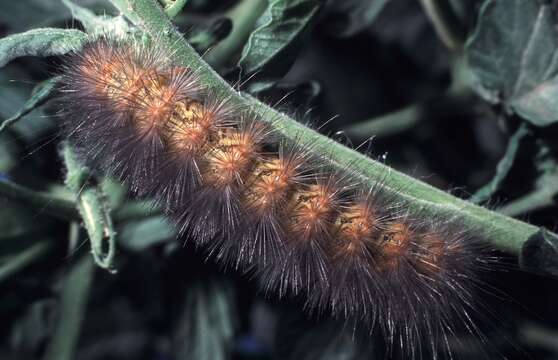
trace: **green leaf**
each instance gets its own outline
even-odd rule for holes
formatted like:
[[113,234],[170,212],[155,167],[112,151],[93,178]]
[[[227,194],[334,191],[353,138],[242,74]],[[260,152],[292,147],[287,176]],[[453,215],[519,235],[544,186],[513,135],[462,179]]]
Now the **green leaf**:
[[86,34],[81,31],[70,29],[42,28],[40,29],[35,29],[22,33],[11,35],[4,38],[0,39],[0,67],[4,66],[9,62],[16,58],[23,56],[43,56],[62,55],[67,53],[80,47],[87,38]]
[[251,74],[262,71],[269,71],[273,68],[275,72],[280,71],[286,71],[294,59],[293,52],[299,46],[302,36],[308,32],[324,2],[317,0],[272,0],[267,8],[258,21],[259,26],[251,33],[238,64],[243,70],[245,74]]
[[89,256],[82,256],[71,268],[65,279],[61,295],[58,317],[58,321],[51,340],[46,350],[43,360],[71,360],[76,358],[74,357],[84,316],[95,269],[93,262]]
[[525,124],[522,124],[510,139],[509,139],[505,154],[499,162],[497,166],[495,175],[491,181],[480,189],[471,197],[470,201],[477,203],[483,202],[489,199],[500,188],[501,184],[507,177],[513,165],[519,150],[521,142],[530,132]]
[[479,83],[476,90],[486,99],[494,103],[502,103],[508,111],[516,113],[537,126],[546,126],[558,121],[558,47],[555,18],[552,6],[535,0],[488,0],[482,6],[476,30],[468,41],[466,48],[469,64]]
[[372,25],[386,5],[388,4],[389,0],[367,0],[369,1],[351,2],[352,1],[340,2],[338,5],[344,13],[346,13],[343,23],[336,27],[336,31],[335,35],[342,37],[347,37],[352,36],[364,30]]
[[39,0],[27,0],[23,1],[2,1],[2,11],[0,11],[0,23],[8,28],[10,32],[15,33],[23,31],[32,27],[47,27],[62,22],[69,17],[69,13],[60,1],[56,0],[51,1]]
[[122,16],[115,17],[104,15],[97,15],[92,11],[77,4],[69,0],[62,0],[63,4],[70,9],[73,17],[81,22],[87,33],[92,34],[102,33],[121,34],[126,34],[129,30],[129,26]]
[[[15,109],[23,109],[29,106],[30,98],[39,93],[41,88],[48,84],[49,80],[40,83],[32,89],[29,85],[30,80],[27,75],[14,66],[10,66],[0,71],[0,123],[1,121],[19,114],[14,114]],[[47,132],[51,130],[57,125],[55,119],[51,116],[45,116],[44,112],[39,108],[35,107],[31,112],[23,111],[22,117],[10,127],[11,131],[26,144],[31,145],[43,139]],[[41,98],[43,99],[36,98],[31,101],[37,101],[37,106],[49,97]],[[17,142],[13,142],[13,137],[11,137],[12,146],[12,150],[18,149]],[[20,81],[13,81],[15,79]]]
[[31,96],[16,113],[9,118],[4,121],[0,124],[0,133],[12,124],[33,110],[37,107],[43,104],[48,99],[55,88],[59,80],[59,77],[54,77],[40,83],[34,90]]
[[199,359],[224,360],[228,359],[235,328],[234,313],[230,285],[220,278],[207,277],[200,277],[186,287],[185,299],[179,315],[176,320],[172,341],[172,348],[173,358],[180,359]]
[[119,231],[118,243],[129,250],[136,251],[141,251],[151,246],[160,244],[171,240],[175,240],[176,236],[172,226],[161,216],[152,216],[144,219],[131,221],[126,222]]

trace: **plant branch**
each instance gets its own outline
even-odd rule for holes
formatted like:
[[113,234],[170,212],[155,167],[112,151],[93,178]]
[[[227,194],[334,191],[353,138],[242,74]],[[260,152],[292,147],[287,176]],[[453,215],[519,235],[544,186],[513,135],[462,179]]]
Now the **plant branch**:
[[423,121],[427,121],[431,122],[447,118],[448,115],[469,114],[472,110],[470,106],[471,92],[457,92],[449,90],[443,94],[421,101],[412,104],[395,111],[367,120],[362,121],[343,129],[343,133],[350,138],[353,142],[358,143],[373,138],[380,138],[392,136],[409,131]]
[[460,20],[453,10],[451,5],[448,0],[419,0],[423,8],[431,22],[440,40],[451,50],[461,50],[464,44],[466,35],[466,31]]
[[231,19],[233,24],[232,31],[226,38],[221,41],[212,49],[208,53],[204,58],[210,64],[215,67],[221,67],[227,64],[227,62],[232,61],[232,57],[244,46],[257,20],[267,7],[268,2],[263,0],[258,1],[248,0],[242,0],[235,6],[224,14],[224,16]]
[[37,208],[54,217],[65,220],[79,219],[79,215],[76,209],[74,200],[69,197],[65,197],[47,192],[42,192],[30,189],[5,179],[0,179],[0,194],[6,198],[18,201],[37,209]]
[[285,114],[277,111],[248,95],[242,94],[235,90],[208,65],[183,38],[182,34],[178,32],[155,0],[128,0],[130,8],[140,20],[140,25],[153,37],[159,39],[160,45],[172,50],[176,55],[176,60],[185,66],[196,68],[201,80],[213,90],[217,96],[230,98],[232,102],[249,107],[261,116],[264,121],[268,121],[284,136],[289,139],[296,139],[301,143],[310,145],[317,154],[328,155],[333,165],[342,169],[350,166],[355,175],[359,177],[363,185],[373,186],[381,181],[386,191],[392,194],[395,199],[408,204],[409,208],[435,219],[445,219],[458,218],[464,225],[474,229],[484,238],[498,248],[517,254],[521,251],[522,245],[540,229],[534,226],[475,205],[390,168],[385,165],[340,144],[295,121]]
[[550,207],[555,205],[554,197],[558,194],[558,184],[555,186],[550,186],[538,188],[519,198],[514,200],[498,209],[498,211],[509,216],[520,216],[528,213],[534,211]]

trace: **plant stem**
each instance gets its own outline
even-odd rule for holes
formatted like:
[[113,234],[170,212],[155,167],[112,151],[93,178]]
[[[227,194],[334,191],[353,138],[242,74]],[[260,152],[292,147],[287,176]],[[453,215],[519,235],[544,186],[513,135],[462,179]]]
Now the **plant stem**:
[[471,93],[459,93],[452,91],[448,91],[440,95],[418,102],[390,113],[385,114],[375,118],[356,123],[342,131],[347,136],[355,143],[361,142],[371,138],[381,138],[396,135],[410,130],[423,121],[426,120],[431,122],[445,118],[449,115],[455,116],[461,113],[470,113],[472,109],[466,105],[470,104]]
[[257,20],[264,11],[268,5],[268,1],[264,0],[242,0],[224,15],[232,20],[233,24],[232,30],[230,34],[213,48],[209,52],[204,58],[210,64],[215,67],[221,67],[232,61],[232,57],[239,51],[246,42]]
[[519,216],[541,209],[553,206],[556,202],[552,198],[558,194],[558,185],[553,187],[549,186],[539,188],[499,208],[498,211],[509,216]]
[[6,260],[0,267],[0,283],[24,268],[38,258],[44,255],[51,247],[53,243],[46,239],[42,239],[35,243],[24,250],[20,252],[16,255]]
[[249,107],[265,121],[269,121],[281,135],[311,146],[313,152],[328,157],[333,165],[342,169],[349,167],[365,186],[373,186],[381,182],[386,191],[392,194],[395,199],[408,205],[411,210],[419,211],[425,216],[435,219],[458,219],[463,225],[474,229],[485,239],[500,249],[518,254],[524,242],[537,232],[539,228],[478,206],[455,197],[445,192],[390,168],[385,165],[340,144],[295,121],[288,116],[273,109],[248,95],[242,94],[234,89],[224,80],[205,62],[201,58],[176,29],[155,0],[128,0],[132,10],[141,21],[141,25],[154,38],[159,39],[161,46],[173,51],[176,55],[176,60],[183,65],[197,69],[201,80],[215,92],[216,96],[222,96],[241,106]]
[[0,182],[0,195],[1,195],[9,199],[16,200],[32,207],[39,208],[46,213],[60,219],[66,220],[75,219],[79,219],[79,215],[75,207],[75,203],[71,198],[53,194],[46,192],[41,192],[30,189],[7,180],[3,179]]
[[466,31],[458,16],[454,12],[451,5],[448,0],[420,0],[420,1],[438,36],[443,43],[451,50],[461,50],[465,41]]
[[115,241],[115,234],[112,217],[106,199],[105,195],[100,187],[90,183],[90,175],[87,167],[83,166],[78,160],[71,147],[66,141],[63,148],[63,157],[67,172],[65,182],[66,186],[76,195],[76,207],[83,221],[84,226],[89,236],[92,254],[97,265],[112,272],[117,272],[114,268],[114,260],[116,248]]

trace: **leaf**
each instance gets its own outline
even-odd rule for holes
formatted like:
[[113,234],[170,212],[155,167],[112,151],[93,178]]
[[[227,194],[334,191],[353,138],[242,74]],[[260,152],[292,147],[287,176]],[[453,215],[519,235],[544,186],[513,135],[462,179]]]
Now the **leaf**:
[[[19,70],[19,67],[11,66],[0,71],[0,119],[5,119],[14,116],[14,110],[20,108],[24,108],[31,97],[43,86],[44,82],[39,83],[34,89],[29,86],[28,76]],[[15,134],[17,138],[23,140],[23,144],[19,145],[32,144],[43,139],[47,132],[51,130],[57,125],[55,119],[51,116],[45,116],[44,112],[40,108],[36,108],[27,113],[23,117],[10,127],[11,132]],[[11,136],[12,150],[18,149],[18,142],[14,142],[13,136]],[[12,81],[15,79],[19,81]]]
[[502,103],[509,112],[514,112],[537,126],[546,126],[558,121],[558,46],[554,13],[551,5],[534,0],[488,0],[482,6],[476,30],[469,39],[466,48],[469,64],[478,82],[476,91],[487,100],[496,103]]
[[[302,36],[308,32],[324,2],[317,0],[272,0],[258,21],[260,25],[251,34],[244,48],[238,64],[246,74],[252,74],[256,72],[273,70],[275,72],[283,71],[290,66],[294,58],[293,53],[298,46]],[[271,65],[272,61],[279,64]]]
[[342,37],[350,37],[364,30],[372,25],[385,6],[388,4],[389,0],[363,0],[358,1],[349,1],[339,2],[335,5],[340,8],[339,11],[343,12],[345,16],[342,22],[335,27],[335,35]]
[[126,222],[119,231],[118,243],[129,250],[136,251],[141,251],[151,246],[160,244],[175,239],[176,235],[171,225],[161,216],[152,216],[144,219]]
[[30,0],[23,1],[2,1],[2,11],[0,11],[0,22],[5,26],[13,33],[20,32],[32,27],[39,27],[52,26],[53,24],[61,22],[68,18],[69,14],[60,1]]
[[63,4],[70,10],[73,17],[81,22],[87,33],[92,34],[101,33],[122,34],[120,35],[126,34],[129,30],[129,26],[122,16],[118,16],[114,17],[105,15],[95,15],[95,13],[90,10],[79,5],[69,0],[62,0]]
[[85,314],[87,302],[93,278],[95,267],[89,256],[82,256],[71,268],[65,279],[61,295],[58,317],[58,322],[54,331],[51,341],[48,345],[43,360],[72,360],[76,349],[81,327]]
[[212,277],[196,279],[193,283],[186,287],[186,294],[179,316],[176,320],[172,341],[173,358],[180,359],[199,359],[224,360],[230,358],[230,350],[235,328],[234,313],[230,285],[222,279]]
[[518,129],[511,137],[508,142],[505,154],[499,162],[497,166],[495,175],[491,181],[480,189],[471,197],[470,201],[477,203],[481,203],[489,199],[500,188],[501,184],[507,177],[514,163],[516,156],[518,153],[521,142],[530,132],[524,123]]
[[0,39],[0,67],[2,67],[14,59],[23,56],[43,56],[62,55],[67,53],[80,47],[87,38],[86,34],[80,31],[71,29],[42,28],[40,29],[34,29],[29,31],[8,36],[4,38]]
[[16,113],[9,118],[4,121],[0,124],[0,133],[21,118],[33,110],[37,107],[43,104],[48,99],[55,88],[59,80],[59,77],[54,77],[40,83],[34,90],[31,96]]

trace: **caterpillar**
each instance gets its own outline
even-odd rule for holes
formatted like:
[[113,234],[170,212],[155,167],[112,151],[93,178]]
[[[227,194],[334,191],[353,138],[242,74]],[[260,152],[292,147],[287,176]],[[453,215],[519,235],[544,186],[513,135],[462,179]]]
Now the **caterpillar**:
[[209,257],[228,267],[254,274],[263,291],[280,296],[302,296],[308,309],[364,324],[371,332],[380,331],[391,348],[398,348],[410,358],[420,357],[425,348],[434,358],[451,356],[450,337],[461,328],[482,340],[483,336],[473,319],[480,310],[477,288],[484,288],[483,273],[491,269],[497,261],[474,231],[464,228],[457,219],[432,219],[391,196],[381,180],[371,187],[363,186],[349,167],[341,169],[332,166],[326,155],[318,155],[300,141],[284,139],[274,131],[271,121],[218,95],[202,83],[195,69],[181,66],[160,47],[131,39],[103,35],[86,43],[81,50],[69,54],[64,62],[59,99],[65,134],[83,162],[101,174],[114,177],[128,185],[133,196],[152,199],[164,212],[181,237],[206,251]]

